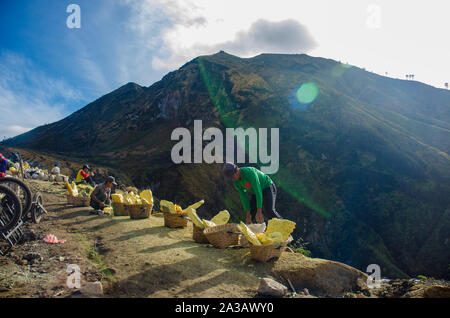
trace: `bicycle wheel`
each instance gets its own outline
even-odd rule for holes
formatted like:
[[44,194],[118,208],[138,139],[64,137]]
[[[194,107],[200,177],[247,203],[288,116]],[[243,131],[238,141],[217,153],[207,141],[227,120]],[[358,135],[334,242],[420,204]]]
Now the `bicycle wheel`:
[[7,187],[0,185],[0,231],[4,232],[9,230],[17,224],[21,217],[22,213],[22,207],[19,199],[13,191]]
[[6,186],[16,193],[16,194],[19,198],[22,205],[22,215],[25,217],[30,210],[32,202],[32,196],[30,188],[22,181],[16,178],[12,177],[6,177],[4,178],[0,178],[0,185]]
[[43,213],[46,213],[43,206],[43,202],[42,195],[38,192],[34,194],[33,200],[33,204],[31,210],[31,218],[34,223],[39,223],[42,217]]

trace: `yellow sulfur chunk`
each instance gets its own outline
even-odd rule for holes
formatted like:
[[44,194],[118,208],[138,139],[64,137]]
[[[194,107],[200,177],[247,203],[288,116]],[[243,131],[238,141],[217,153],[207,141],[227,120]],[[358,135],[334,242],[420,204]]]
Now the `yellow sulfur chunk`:
[[165,200],[161,200],[160,203],[160,210],[163,212],[170,212],[169,205],[170,202]]
[[109,206],[108,206],[104,208],[103,211],[103,212],[111,214],[113,212],[113,208]]
[[177,213],[176,210],[175,204],[173,202],[169,202],[168,207],[169,208],[169,212],[173,214]]
[[123,203],[124,201],[123,196],[120,194],[111,194],[111,196],[112,202],[117,203]]
[[240,222],[240,223],[238,226],[239,229],[242,233],[247,239],[251,244],[256,245],[262,245],[261,243],[255,234],[242,222]]
[[267,237],[275,242],[275,243],[282,242],[286,241],[288,239],[284,239],[282,233],[278,232],[273,232],[269,234],[266,234]]
[[216,224],[210,221],[203,219],[202,221],[204,225],[205,228],[209,228],[217,226]]
[[262,244],[266,245],[271,244],[280,243],[285,241],[283,238],[282,234],[279,232],[273,232],[269,234],[264,233],[260,233],[256,234],[257,237]]
[[286,241],[289,237],[295,228],[296,224],[297,223],[287,220],[277,219],[275,218],[268,221],[268,225],[265,234],[270,237],[271,233],[278,232],[280,233],[282,237],[282,241]]
[[71,186],[73,191],[72,194],[74,196],[78,196],[78,193],[79,195],[77,184],[76,186],[75,182],[72,182],[72,186]]
[[185,209],[184,208],[183,213],[187,213],[187,211],[191,208],[195,210],[197,210],[200,206],[204,204],[204,200],[200,200],[202,201],[199,201],[189,206]]
[[224,211],[221,211],[215,216],[211,219],[211,222],[215,223],[217,225],[222,225],[227,224],[230,218],[230,215],[228,211],[226,210],[222,210]]
[[65,185],[68,191],[68,194],[73,196],[73,190],[71,186],[68,182],[65,182]]
[[198,227],[202,229],[206,227],[205,226],[202,221],[197,214],[195,209],[191,208],[189,208],[186,212],[188,216],[194,224]]
[[152,193],[150,189],[149,189],[142,191],[139,195],[141,199],[145,199],[148,203],[153,203],[153,198]]
[[181,208],[182,207],[176,204],[174,204],[176,213],[182,213],[183,211],[183,209]]
[[271,244],[275,243],[274,242],[271,238],[267,236],[263,233],[257,233],[256,236],[261,243],[265,245]]

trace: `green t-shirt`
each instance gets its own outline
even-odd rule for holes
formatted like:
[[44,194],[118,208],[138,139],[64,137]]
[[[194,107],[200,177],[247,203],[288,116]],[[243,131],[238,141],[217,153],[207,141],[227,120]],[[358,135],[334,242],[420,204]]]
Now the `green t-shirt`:
[[250,202],[248,197],[248,193],[254,194],[256,196],[256,200],[257,208],[262,208],[263,201],[262,192],[265,189],[271,186],[273,182],[270,177],[259,170],[253,167],[244,167],[240,169],[242,175],[241,180],[237,181],[233,181],[234,185],[238,191],[245,211],[250,210]]

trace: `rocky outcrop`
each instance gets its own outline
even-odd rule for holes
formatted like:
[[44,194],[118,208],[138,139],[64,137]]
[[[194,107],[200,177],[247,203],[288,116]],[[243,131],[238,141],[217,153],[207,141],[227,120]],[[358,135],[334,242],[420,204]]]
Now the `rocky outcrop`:
[[271,270],[272,274],[281,281],[285,281],[290,280],[295,289],[300,291],[306,288],[314,295],[336,297],[342,296],[347,292],[360,292],[368,296],[370,295],[369,289],[366,283],[368,276],[360,271],[342,263],[322,259],[310,258],[298,253],[283,253],[281,257],[274,263]]

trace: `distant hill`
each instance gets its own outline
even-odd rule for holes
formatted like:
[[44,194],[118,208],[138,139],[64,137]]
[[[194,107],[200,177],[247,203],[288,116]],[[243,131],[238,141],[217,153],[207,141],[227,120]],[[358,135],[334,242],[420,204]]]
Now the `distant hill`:
[[[126,172],[137,187],[150,185],[159,198],[165,198],[186,204],[196,199],[205,199],[210,215],[226,207],[232,212],[236,221],[242,209],[236,192],[221,179],[220,165],[176,165],[171,162],[170,151],[175,142],[170,140],[171,131],[177,127],[193,128],[193,119],[203,119],[203,127],[276,127],[280,128],[280,170],[273,178],[279,188],[278,209],[284,216],[297,222],[296,237],[304,237],[315,256],[341,261],[364,271],[369,264],[380,264],[382,276],[403,277],[421,274],[449,278],[450,242],[450,92],[413,81],[398,80],[381,76],[327,59],[301,55],[264,54],[246,59],[222,52],[196,58],[149,87],[129,83],[89,104],[61,121],[38,128],[4,142],[4,146],[31,149],[50,154],[67,156]],[[312,83],[319,93],[311,103],[302,104],[297,97],[297,89],[304,83]]]

